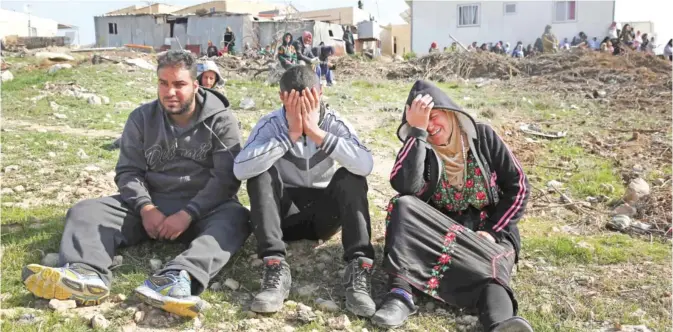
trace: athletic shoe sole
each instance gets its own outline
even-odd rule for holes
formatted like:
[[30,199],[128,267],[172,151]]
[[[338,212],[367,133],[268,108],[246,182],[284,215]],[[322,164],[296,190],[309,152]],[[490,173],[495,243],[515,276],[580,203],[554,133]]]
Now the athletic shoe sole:
[[203,308],[203,302],[199,297],[195,296],[184,298],[176,298],[163,295],[144,285],[135,289],[134,292],[142,301],[152,306],[177,315],[179,316],[193,318],[197,316]]
[[71,300],[75,300],[77,304],[86,306],[97,305],[104,301],[109,295],[109,290],[99,285],[87,284],[86,280],[74,279],[69,277],[60,269],[34,264],[25,266],[22,272],[22,279],[27,289],[35,296],[46,299]]

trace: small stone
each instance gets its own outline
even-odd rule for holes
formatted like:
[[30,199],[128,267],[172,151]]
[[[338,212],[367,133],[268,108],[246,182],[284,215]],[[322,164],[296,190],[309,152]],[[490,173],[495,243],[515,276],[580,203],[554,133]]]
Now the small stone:
[[87,100],[89,104],[94,105],[101,105],[102,103],[101,97],[94,95],[90,95],[92,96],[89,96],[88,100]]
[[13,74],[9,71],[5,70],[6,71],[2,71],[0,75],[2,83],[3,82],[5,82],[12,81],[14,78]]
[[195,317],[193,320],[193,326],[195,330],[201,329],[202,325],[203,325],[201,321],[198,317]]
[[662,178],[658,178],[652,183],[655,185],[660,186],[664,185],[665,181],[666,180]]
[[18,170],[19,168],[19,166],[17,165],[11,165],[9,166],[8,166],[4,168],[4,172],[7,173]]
[[326,300],[319,297],[316,301],[317,307],[321,310],[327,312],[336,312],[340,311],[340,307],[334,302],[330,300]]
[[328,322],[329,327],[336,330],[344,330],[350,327],[351,324],[350,321],[346,315],[343,315],[338,317],[329,319]]
[[315,285],[309,284],[311,285],[306,285],[301,287],[298,289],[297,290],[298,295],[302,297],[309,297],[315,293],[318,289],[319,288]]
[[124,302],[127,298],[125,295],[121,294],[114,294],[108,299],[113,303],[119,303]]
[[52,74],[60,70],[65,69],[69,69],[73,67],[71,66],[73,65],[65,63],[67,64],[56,64],[50,67],[48,71],[48,74]]
[[613,216],[614,215],[624,215],[630,217],[631,217],[635,216],[637,212],[636,208],[633,207],[626,203],[620,205],[612,211]]
[[85,152],[84,150],[80,148],[77,152],[77,156],[81,159],[88,159],[89,157]]
[[48,156],[51,158],[52,158],[56,157],[56,153],[54,152],[48,152]]
[[161,269],[163,264],[161,260],[157,259],[150,259],[149,264],[150,264],[150,268],[153,272],[158,270]]
[[435,303],[433,302],[427,302],[425,305],[425,309],[428,311],[433,311],[435,308]]
[[51,267],[57,267],[59,264],[59,254],[57,253],[48,253],[43,257],[41,261],[41,265]]
[[112,266],[117,266],[122,265],[123,261],[123,256],[119,255],[117,255],[113,257]]
[[134,315],[133,320],[134,318],[134,322],[139,323],[143,321],[145,317],[145,312],[143,311],[137,311]]
[[84,170],[88,172],[97,172],[101,170],[100,167],[94,165],[90,165],[86,167],[85,168]]
[[240,283],[233,279],[229,278],[225,281],[224,285],[232,290],[236,290],[240,287]]
[[67,119],[67,115],[60,113],[53,113],[53,116],[58,119]]
[[136,331],[137,327],[135,323],[133,322],[131,322],[121,327],[120,330],[122,332],[132,332]]
[[110,99],[108,97],[104,96],[100,96],[102,103],[106,105],[110,103]]
[[58,111],[59,107],[60,107],[56,102],[52,101],[50,101],[49,105],[53,112]]
[[0,192],[3,196],[6,195],[8,196],[13,195],[15,194],[14,190],[13,190],[10,188],[2,188],[1,192]]
[[210,289],[214,291],[220,291],[222,288],[222,284],[220,282],[216,282],[212,284],[211,283]]
[[576,278],[575,279],[576,283],[583,286],[588,286],[594,283],[594,278],[589,276],[580,276]]
[[608,93],[604,90],[594,90],[593,95],[596,98],[605,98],[607,94]]
[[628,229],[631,225],[631,220],[628,216],[622,215],[615,215],[607,225],[609,229],[610,228],[615,230],[622,231]]
[[560,182],[555,180],[552,180],[547,183],[547,187],[550,189],[554,189],[558,190],[562,189],[563,185],[564,184]]
[[251,311],[246,311],[246,317],[249,319],[254,318],[258,315],[255,312]]
[[50,300],[48,305],[50,309],[61,312],[69,309],[73,309],[77,307],[76,302],[73,300],[68,300],[62,301],[57,299],[53,299],[51,300]]
[[25,187],[21,185],[19,185],[13,188],[13,190],[17,193],[25,192]]
[[295,330],[295,328],[291,326],[287,325],[286,325],[282,328],[282,332],[294,332]]
[[633,171],[637,173],[642,173],[644,171],[644,167],[642,166],[643,165],[637,164],[633,166]]
[[650,187],[644,179],[640,178],[636,178],[631,181],[628,186],[625,193],[624,197],[624,201],[632,205],[645,196],[650,195]]
[[32,313],[26,313],[21,315],[18,321],[19,324],[27,324],[32,323],[36,321],[36,316]]
[[263,265],[263,260],[261,259],[257,259],[257,258],[255,259],[250,263],[251,267],[258,267],[262,265]]
[[456,318],[456,324],[461,325],[470,325],[475,324],[478,320],[479,319],[475,316],[474,316],[467,315],[463,316]]
[[594,204],[599,202],[598,198],[590,196],[589,195],[586,199],[586,201],[592,204]]
[[91,319],[91,324],[92,328],[97,329],[104,329],[108,328],[110,324],[102,315],[98,314]]

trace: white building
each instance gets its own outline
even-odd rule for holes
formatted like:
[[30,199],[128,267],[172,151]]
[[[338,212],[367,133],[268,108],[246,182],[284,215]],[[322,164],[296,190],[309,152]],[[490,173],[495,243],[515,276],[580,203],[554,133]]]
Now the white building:
[[453,1],[428,1],[408,0],[411,25],[411,47],[416,54],[426,54],[432,42],[437,42],[440,49],[451,44],[453,40],[449,37],[449,33],[466,46],[476,41],[479,46],[483,43],[509,42],[512,47],[520,40],[525,45],[534,43],[543,33],[546,25],[552,25],[552,31],[560,41],[567,37],[569,41],[580,32],[586,33],[589,38],[597,37],[599,41],[605,37],[609,26],[614,20],[615,1]]
[[57,36],[58,30],[58,22],[54,20],[38,17],[25,13],[2,9],[0,9],[0,39],[4,39],[5,36],[16,35],[20,37],[50,37]]

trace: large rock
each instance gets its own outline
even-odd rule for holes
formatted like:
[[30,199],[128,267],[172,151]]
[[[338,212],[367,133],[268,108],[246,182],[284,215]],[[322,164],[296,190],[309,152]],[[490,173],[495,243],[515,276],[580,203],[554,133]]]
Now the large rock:
[[650,195],[650,188],[648,184],[644,179],[640,178],[636,178],[631,181],[628,186],[625,193],[624,197],[624,201],[632,205],[645,196]]
[[40,59],[48,59],[52,61],[73,61],[74,59],[73,57],[67,54],[62,53],[48,52],[36,52],[35,56]]
[[2,83],[3,82],[7,82],[13,80],[14,78],[13,74],[9,71],[4,71],[0,74],[1,78]]

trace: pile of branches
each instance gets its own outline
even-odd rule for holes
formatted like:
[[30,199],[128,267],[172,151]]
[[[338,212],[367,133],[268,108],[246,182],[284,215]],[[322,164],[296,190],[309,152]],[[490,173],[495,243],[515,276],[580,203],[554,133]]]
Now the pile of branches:
[[398,66],[388,71],[387,78],[392,79],[425,79],[442,82],[451,80],[457,77],[468,79],[480,77],[484,78],[507,79],[520,74],[520,70],[517,67],[516,59],[488,52],[481,53],[469,52],[455,52],[453,53],[433,53],[420,58],[413,59]]

